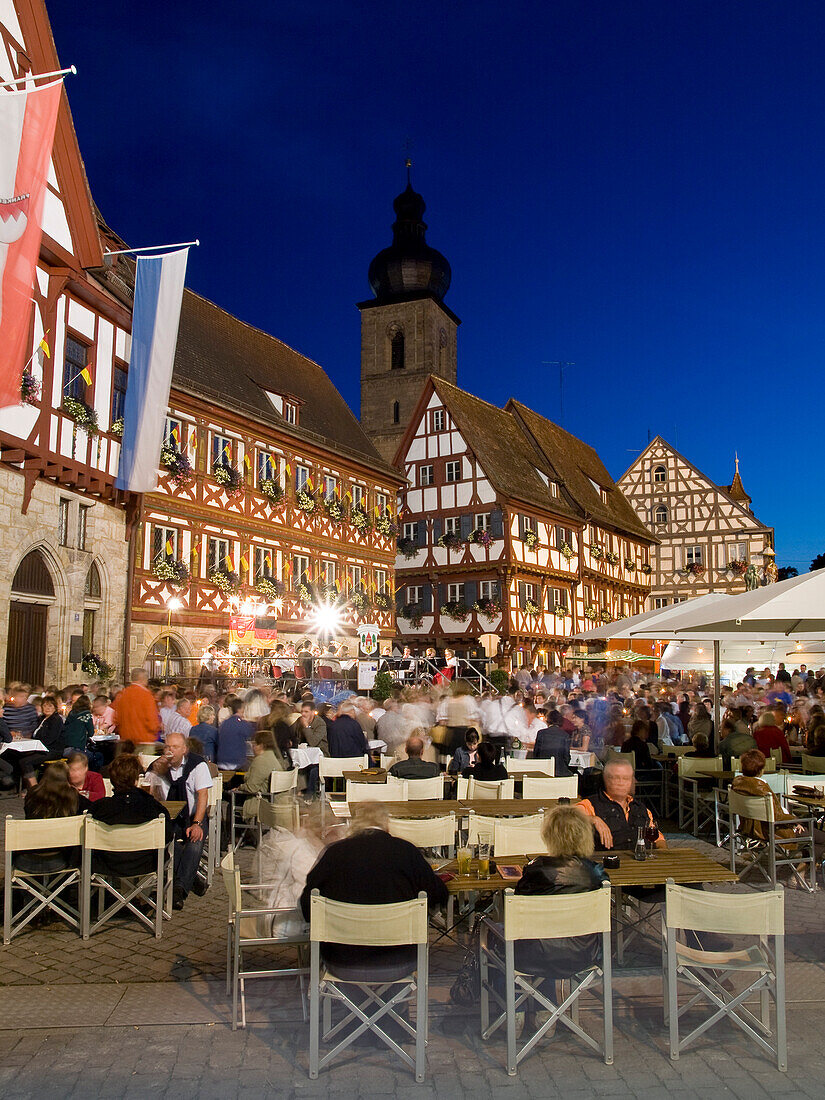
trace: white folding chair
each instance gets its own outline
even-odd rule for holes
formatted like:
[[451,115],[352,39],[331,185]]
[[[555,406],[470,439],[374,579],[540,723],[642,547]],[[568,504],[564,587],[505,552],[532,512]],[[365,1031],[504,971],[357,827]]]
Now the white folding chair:
[[706,758],[680,756],[677,761],[678,805],[678,823],[680,828],[690,827],[694,835],[698,836],[701,827],[715,821],[715,811],[716,801],[711,790],[706,789],[711,777],[699,773],[724,771],[722,757]]
[[392,783],[363,783],[346,780],[346,795],[345,799],[348,805],[359,802],[380,801],[407,801],[407,780],[396,780]]
[[469,779],[459,775],[456,780],[456,787],[455,798],[458,800],[466,800],[468,796]]
[[480,842],[486,842],[493,843],[496,822],[500,819],[493,816],[483,815],[471,810],[468,816],[468,844],[476,844]]
[[256,811],[259,839],[259,847],[263,834],[263,830],[278,827],[287,829],[294,833],[300,829],[300,808],[297,800],[271,800],[259,794]]
[[[737,873],[741,882],[755,869],[775,889],[778,885],[777,871],[786,866],[797,883],[810,892],[816,891],[815,850],[813,832],[813,818],[810,814],[777,821],[773,796],[751,796],[740,793],[731,788],[728,792],[727,809],[729,817],[729,845],[731,870]],[[777,828],[783,829],[799,825],[803,831],[788,838],[777,836]],[[760,824],[761,837],[743,827],[745,820]],[[808,868],[807,882],[800,870],[800,864]]]
[[199,868],[207,884],[211,886],[215,869],[220,863],[220,842],[223,781],[221,776],[212,776],[212,786],[208,789],[207,812],[208,824],[205,834],[205,841]]
[[104,787],[105,797],[111,797],[113,790],[111,780],[105,777],[102,777]]
[[536,815],[529,818],[517,819],[495,819],[493,846],[496,859],[512,856],[534,855],[546,852],[546,846],[542,837],[543,815]]
[[444,798],[444,777],[440,775],[429,778],[421,779],[407,779],[407,799],[412,800],[439,800]]
[[578,776],[574,775],[567,777],[537,778],[524,777],[522,793],[524,799],[536,799],[545,798],[553,800],[563,797],[578,798]]
[[825,773],[825,757],[814,756],[803,753],[801,757],[802,769],[802,773],[807,773],[820,775]]
[[[613,1063],[613,1026],[610,927],[610,886],[606,882],[600,890],[569,894],[517,896],[509,888],[504,894],[504,929],[486,917],[482,918],[479,948],[481,980],[481,1038],[486,1040],[505,1022],[507,1032],[507,1073],[515,1076],[518,1065],[556,1024],[562,1023],[592,1049],[602,1055],[605,1065]],[[515,946],[518,941],[541,939],[546,940],[600,933],[602,942],[602,961],[569,978],[569,989],[557,1005],[540,990],[546,975],[526,973],[515,965]],[[579,1026],[578,1000],[601,979],[604,1023],[602,1043]],[[516,1013],[532,1001],[549,1016],[519,1049],[516,1036]],[[490,970],[498,974],[504,989],[503,995],[491,980]],[[491,997],[501,1011],[492,1023],[490,1016]]]
[[456,814],[452,812],[446,815],[431,818],[417,819],[398,818],[390,816],[388,830],[390,835],[402,838],[422,849],[446,849],[446,854],[450,859],[454,856],[456,837]]
[[[288,945],[306,945],[309,941],[308,931],[300,909],[270,908],[244,904],[244,892],[268,890],[270,884],[241,884],[240,869],[235,866],[234,853],[229,851],[221,862],[222,874],[229,902],[227,934],[227,994],[232,991],[233,1007],[233,1031],[238,1027],[238,1009],[240,1001],[240,1027],[246,1028],[245,981],[262,978],[298,977],[304,1021],[307,1017],[304,977],[309,974],[309,968],[304,966],[255,969],[246,965],[243,952],[277,948]],[[269,805],[266,800],[262,800],[264,806]],[[264,931],[267,926],[269,930],[268,936]]]
[[[311,948],[309,1077],[314,1080],[322,1069],[368,1029],[376,1035],[414,1071],[416,1082],[423,1082],[425,1074],[425,1048],[428,1026],[428,938],[427,897],[423,891],[412,901],[375,905],[358,905],[328,900],[313,889],[310,901],[310,934]],[[344,967],[321,962],[321,943],[378,947],[416,946],[416,961],[411,965],[391,966],[376,961]],[[384,1019],[391,1020],[416,1041],[414,1058],[380,1026]],[[327,1043],[344,1030],[350,1021],[361,1021],[324,1056],[320,1057],[320,1041]],[[395,1011],[402,1004],[415,1001],[417,1022],[414,1028]],[[332,1002],[342,1005],[345,1011],[344,1019],[332,1025]],[[359,991],[366,1000],[359,1004],[349,986]],[[323,1038],[321,1034],[321,1001],[323,1005]]]
[[[87,818],[83,839],[82,899],[81,904],[83,938],[87,939],[122,910],[127,910],[160,939],[163,917],[171,914],[173,871],[173,839],[166,841],[166,821],[162,815],[142,825],[109,825]],[[156,857],[152,871],[131,875],[123,875],[112,872],[92,869],[94,853],[126,854],[139,852],[151,853]],[[92,922],[91,907],[93,889],[98,893],[98,918]],[[151,910],[151,918],[136,903],[144,902]],[[112,903],[104,909],[107,896],[112,896]]]
[[269,791],[270,795],[275,795],[297,790],[299,771],[296,767],[286,771],[274,770],[270,773]]
[[[82,926],[82,905],[72,904],[65,896],[70,889],[80,894],[81,868],[73,864],[73,850],[82,847],[85,817],[81,815],[64,818],[36,820],[16,820],[7,814],[5,823],[4,941],[6,945],[39,914],[48,908],[80,933]],[[13,912],[14,889],[28,896],[17,914]],[[40,856],[39,851],[49,852],[48,856]]]
[[[784,937],[784,894],[780,889],[748,894],[726,894],[677,886],[671,880],[667,882],[665,904],[662,909],[663,972],[666,1013],[670,1036],[670,1056],[673,1061],[699,1037],[726,1017],[748,1035],[766,1052],[776,1057],[779,1071],[787,1070]],[[677,939],[677,931],[758,937],[759,942],[745,948],[719,951],[690,946]],[[706,1001],[716,1011],[680,1040],[680,1020],[696,1005]],[[750,985],[736,993],[729,990],[725,975],[747,975]],[[689,1001],[678,1007],[678,981],[688,984],[694,992]],[[775,1004],[775,1044],[770,1044],[770,998]],[[761,1016],[756,1017],[745,1005],[758,992]]]
[[380,755],[380,767],[385,770],[389,770],[397,760],[396,756],[382,753]]
[[487,781],[478,780],[471,776],[468,782],[467,800],[482,799],[494,800],[501,799],[514,799],[514,778],[509,778],[505,780]]
[[540,773],[551,778],[555,773],[555,759],[528,759],[524,760],[507,757],[503,762],[509,776],[513,777],[529,773]]
[[341,780],[344,772],[356,772],[367,769],[369,762],[368,754],[350,758],[335,758],[322,756],[319,762],[319,781],[322,800],[327,792],[327,780]]

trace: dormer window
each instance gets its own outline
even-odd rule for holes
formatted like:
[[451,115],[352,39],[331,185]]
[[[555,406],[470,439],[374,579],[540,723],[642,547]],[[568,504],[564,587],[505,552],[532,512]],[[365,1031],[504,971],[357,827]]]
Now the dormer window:
[[286,422],[293,425],[297,425],[298,412],[297,405],[290,401],[284,399],[283,408],[283,415]]
[[297,425],[298,421],[298,411],[300,402],[292,398],[267,390],[265,393],[273,407],[283,418],[286,422],[293,425]]

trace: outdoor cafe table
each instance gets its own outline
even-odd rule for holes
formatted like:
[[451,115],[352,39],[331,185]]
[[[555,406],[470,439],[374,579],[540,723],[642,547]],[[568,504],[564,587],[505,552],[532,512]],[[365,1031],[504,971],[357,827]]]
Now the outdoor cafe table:
[[[498,800],[488,799],[460,800],[429,799],[405,801],[381,801],[389,816],[400,818],[425,818],[446,815],[452,812],[459,818],[466,818],[471,811],[488,816],[525,816],[539,813],[558,804],[558,800],[548,799],[504,799]],[[356,817],[361,805],[373,805],[366,801],[351,803],[349,809]],[[571,804],[577,801],[571,799]]]

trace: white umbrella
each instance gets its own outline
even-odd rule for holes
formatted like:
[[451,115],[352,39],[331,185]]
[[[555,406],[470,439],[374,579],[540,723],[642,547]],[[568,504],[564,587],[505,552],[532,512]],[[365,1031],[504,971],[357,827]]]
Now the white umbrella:
[[[747,640],[722,642],[720,648],[720,660],[723,667],[729,668],[735,666],[745,668],[752,666],[759,669],[776,666],[779,661],[798,663],[807,657],[804,651],[805,643],[771,642],[761,644]],[[712,640],[675,640],[668,644],[661,657],[661,667],[671,669],[707,669],[712,667],[714,645]]]
[[655,631],[639,636],[656,638],[667,637],[670,632],[664,628],[670,618],[682,616],[688,607],[703,609],[726,596],[721,593],[712,593],[684,602],[657,609],[612,622],[572,636],[574,640],[587,641],[600,641],[633,636],[637,629],[655,627]]

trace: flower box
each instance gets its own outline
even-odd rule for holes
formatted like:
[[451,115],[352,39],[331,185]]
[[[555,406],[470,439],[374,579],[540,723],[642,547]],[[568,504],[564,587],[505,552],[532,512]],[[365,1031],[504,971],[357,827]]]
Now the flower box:
[[240,492],[242,488],[242,482],[240,473],[235,467],[227,463],[221,461],[213,464],[212,474],[215,481],[219,484],[224,487],[228,494],[232,495]]
[[396,543],[398,552],[408,561],[415,556],[418,549],[412,539],[407,537],[398,538]]
[[240,579],[237,573],[224,568],[219,568],[214,570],[210,573],[208,578],[210,582],[215,585],[225,594],[233,594],[237,592],[240,586]]
[[103,681],[112,679],[116,670],[98,655],[92,652],[83,654],[81,662],[81,667],[82,671],[95,680]]
[[180,488],[190,482],[193,477],[193,471],[187,455],[179,452],[175,446],[169,443],[162,443],[159,463],[162,468],[166,469],[175,485]]
[[384,513],[377,517],[374,524],[375,528],[380,534],[386,538],[391,538],[397,535],[398,530],[397,526],[388,514]]
[[91,436],[96,435],[99,429],[96,411],[89,405],[70,396],[63,398],[63,409],[66,414],[73,419],[77,426]]
[[183,589],[188,585],[190,578],[188,566],[181,560],[176,560],[168,556],[157,558],[152,564],[152,572],[155,577],[177,589]]
[[366,534],[371,530],[371,523],[368,515],[364,509],[360,507],[356,507],[351,510],[350,517],[350,522],[362,536]]
[[317,502],[313,493],[304,488],[297,490],[295,497],[295,503],[297,507],[307,515],[313,514],[317,506]]
[[282,487],[276,479],[272,478],[263,478],[259,485],[259,490],[272,506],[278,506],[283,500],[285,495]]
[[466,604],[461,601],[448,601],[440,607],[440,611],[442,615],[456,622],[461,622],[467,619],[469,615],[469,609]]
[[526,599],[523,606],[523,610],[529,615],[533,616],[537,616],[541,614],[541,608],[534,600]]
[[266,599],[270,604],[281,599],[284,593],[284,587],[283,583],[275,578],[265,576],[261,576],[257,581],[255,585],[255,591]]

